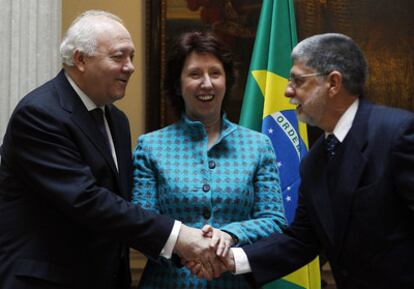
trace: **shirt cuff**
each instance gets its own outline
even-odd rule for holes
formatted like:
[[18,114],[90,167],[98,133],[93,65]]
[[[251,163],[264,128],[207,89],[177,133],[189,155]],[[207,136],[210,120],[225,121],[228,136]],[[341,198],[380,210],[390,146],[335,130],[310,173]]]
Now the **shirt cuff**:
[[177,220],[175,220],[173,228],[168,239],[166,243],[161,251],[160,256],[169,259],[171,259],[172,253],[177,241],[179,233],[181,226],[181,222]]
[[235,264],[235,270],[234,274],[237,275],[242,274],[249,273],[252,271],[250,266],[248,258],[246,254],[242,248],[237,247],[235,248],[231,248],[231,249],[233,253]]

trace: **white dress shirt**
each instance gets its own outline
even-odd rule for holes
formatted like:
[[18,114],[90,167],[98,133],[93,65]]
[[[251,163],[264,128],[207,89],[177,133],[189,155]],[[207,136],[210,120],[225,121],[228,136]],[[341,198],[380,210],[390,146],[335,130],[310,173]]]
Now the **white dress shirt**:
[[325,137],[330,134],[333,133],[335,137],[339,140],[341,144],[350,130],[358,108],[359,104],[359,99],[357,98],[348,108],[343,114],[338,121],[334,128],[333,132],[325,132]]
[[[89,111],[91,111],[97,108],[98,108],[98,106],[92,101],[90,97],[86,95],[66,73],[64,73],[72,87],[76,92],[87,109]],[[118,170],[118,165],[117,158],[112,136],[108,123],[105,113],[105,108],[104,106],[100,106],[99,108],[103,110],[104,122],[106,131],[109,139],[108,140],[110,147],[112,156],[117,170]]]

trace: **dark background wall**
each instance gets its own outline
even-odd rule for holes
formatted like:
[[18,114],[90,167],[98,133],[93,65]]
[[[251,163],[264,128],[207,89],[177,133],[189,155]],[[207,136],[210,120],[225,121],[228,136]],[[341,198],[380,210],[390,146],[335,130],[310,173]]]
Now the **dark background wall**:
[[[369,64],[369,76],[366,88],[366,97],[374,102],[403,108],[414,111],[414,83],[412,79],[414,72],[414,0],[294,0],[296,14],[298,41],[315,34],[329,32],[337,32],[347,34],[355,40],[365,53]],[[212,0],[208,1],[186,0],[154,0],[146,2],[149,18],[148,25],[150,52],[149,58],[152,62],[147,66],[154,74],[148,74],[147,87],[150,91],[150,98],[147,103],[151,113],[146,121],[147,130],[153,130],[166,125],[175,120],[168,103],[163,97],[160,80],[162,76],[163,60],[172,39],[184,31],[204,29],[212,29],[220,35],[225,43],[231,47],[239,61],[240,78],[226,109],[231,120],[238,122],[247,72],[262,1],[254,0]],[[309,128],[310,144],[320,133],[319,129]],[[181,8],[179,16],[169,17],[171,10]]]

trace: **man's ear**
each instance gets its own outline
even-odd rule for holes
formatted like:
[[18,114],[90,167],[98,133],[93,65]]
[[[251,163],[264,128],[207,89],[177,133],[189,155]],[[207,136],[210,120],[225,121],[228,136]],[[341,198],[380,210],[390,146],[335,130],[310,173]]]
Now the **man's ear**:
[[335,70],[330,73],[329,72],[328,79],[329,87],[328,91],[329,97],[333,97],[338,94],[342,87],[342,74],[338,71]]
[[75,50],[74,54],[73,52],[72,60],[74,64],[74,65],[79,71],[84,72],[85,68],[85,63],[86,57],[84,53],[78,50]]

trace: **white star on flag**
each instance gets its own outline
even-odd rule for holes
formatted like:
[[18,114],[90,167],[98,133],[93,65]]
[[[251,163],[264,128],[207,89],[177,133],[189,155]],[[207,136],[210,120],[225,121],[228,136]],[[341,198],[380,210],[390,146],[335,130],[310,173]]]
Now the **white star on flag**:
[[277,166],[278,168],[282,167],[282,162],[280,161],[277,162]]
[[291,201],[291,196],[289,195],[286,197],[286,201],[289,202]]
[[272,134],[273,133],[273,129],[271,128],[269,128],[268,131],[269,134]]
[[289,187],[288,185],[287,190],[290,191],[291,189],[290,185]]

